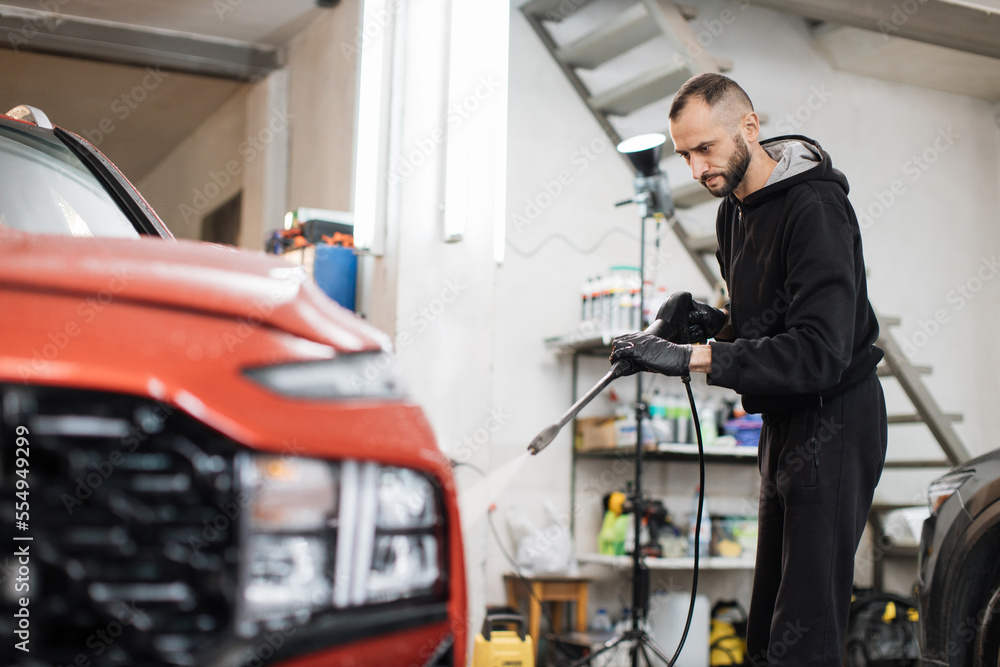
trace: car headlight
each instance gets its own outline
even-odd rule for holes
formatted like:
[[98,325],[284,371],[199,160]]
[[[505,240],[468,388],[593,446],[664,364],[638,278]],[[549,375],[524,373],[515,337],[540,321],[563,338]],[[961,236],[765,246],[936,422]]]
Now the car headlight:
[[928,505],[931,516],[936,515],[939,509],[969,478],[973,476],[974,472],[966,470],[948,474],[932,482],[928,488]]
[[413,470],[350,460],[332,462],[305,458],[247,454],[239,461],[247,518],[242,525],[241,597],[237,609],[237,627],[241,636],[253,636],[263,629],[306,623],[314,614],[410,599],[444,597],[444,523],[438,492],[430,477]]
[[332,359],[257,367],[244,370],[244,376],[278,394],[297,398],[328,400],[363,398],[399,399],[405,396],[395,358],[387,352],[360,352],[339,354]]

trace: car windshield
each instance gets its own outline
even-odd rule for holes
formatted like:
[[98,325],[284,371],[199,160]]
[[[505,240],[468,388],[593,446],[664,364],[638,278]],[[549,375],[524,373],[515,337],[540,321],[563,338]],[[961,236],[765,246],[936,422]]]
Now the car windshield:
[[85,164],[65,146],[54,139],[50,140],[7,126],[0,126],[0,224],[26,232],[84,237],[139,237],[133,224]]

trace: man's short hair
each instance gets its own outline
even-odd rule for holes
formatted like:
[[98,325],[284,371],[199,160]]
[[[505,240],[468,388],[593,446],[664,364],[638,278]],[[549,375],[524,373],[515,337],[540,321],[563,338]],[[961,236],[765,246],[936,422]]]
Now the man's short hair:
[[682,86],[673,99],[669,113],[669,120],[676,120],[692,99],[700,99],[714,110],[721,107],[726,107],[727,116],[739,111],[744,111],[740,117],[754,110],[751,100],[744,90],[733,80],[723,75],[715,73],[702,73],[691,78]]

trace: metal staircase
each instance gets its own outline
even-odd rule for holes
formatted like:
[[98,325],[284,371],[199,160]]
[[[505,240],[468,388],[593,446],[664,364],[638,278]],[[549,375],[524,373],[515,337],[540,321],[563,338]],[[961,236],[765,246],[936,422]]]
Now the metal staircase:
[[[688,21],[697,17],[697,9],[678,5],[670,0],[639,0],[623,10],[611,13],[597,28],[562,42],[557,37],[561,23],[580,19],[581,13],[603,6],[605,10],[624,5],[616,0],[532,0],[521,7],[522,12],[575,90],[615,146],[622,140],[620,130],[637,111],[660,107],[663,112],[656,115],[665,126],[669,100],[687,79],[698,73],[729,71],[732,63],[711,56],[702,47]],[[915,413],[889,415],[889,424],[925,423],[945,454],[946,460],[887,461],[887,467],[906,468],[949,467],[969,459],[970,455],[952,427],[953,422],[961,421],[962,415],[942,412],[919,376],[930,372],[930,368],[912,365],[889,330],[899,323],[898,319],[879,316],[880,334],[878,344],[885,352],[885,358],[879,369],[880,376],[895,377],[914,408]],[[588,73],[651,41],[665,39],[675,54],[641,72],[629,72],[623,82],[609,85],[594,93],[584,80]],[[717,244],[715,236],[697,236],[688,232],[675,216],[670,222],[676,236],[709,285],[718,285],[720,281],[714,256]],[[692,180],[671,190],[675,206],[682,211],[715,200],[698,182]],[[666,127],[644,127],[643,132],[659,131],[669,137]],[[669,156],[674,150],[668,139],[662,155]]]

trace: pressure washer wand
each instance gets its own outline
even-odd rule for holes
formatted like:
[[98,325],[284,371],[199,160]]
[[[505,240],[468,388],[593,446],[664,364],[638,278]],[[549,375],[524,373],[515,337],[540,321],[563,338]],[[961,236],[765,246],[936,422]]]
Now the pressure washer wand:
[[598,395],[614,380],[622,375],[625,362],[617,362],[607,374],[591,389],[575,403],[557,422],[552,424],[539,433],[532,441],[528,447],[528,451],[535,455],[551,443],[564,425],[574,418],[582,409]]

